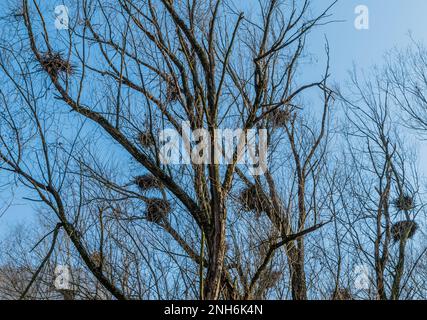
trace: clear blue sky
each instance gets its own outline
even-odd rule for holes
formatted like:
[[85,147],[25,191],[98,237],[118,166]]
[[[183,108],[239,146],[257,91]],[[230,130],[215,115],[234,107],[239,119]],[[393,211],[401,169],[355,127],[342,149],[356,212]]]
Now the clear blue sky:
[[[409,42],[408,34],[410,30],[414,38],[427,44],[427,0],[339,0],[332,11],[333,15],[331,19],[343,21],[327,25],[322,27],[310,36],[309,46],[312,53],[321,59],[323,55],[325,36],[329,39],[331,58],[331,72],[334,80],[340,82],[346,80],[348,70],[352,68],[353,63],[359,67],[367,69],[376,64],[381,65],[384,53],[395,47],[405,47]],[[14,197],[14,204],[0,219],[0,238],[13,225],[19,222],[28,221],[33,215],[33,210],[18,192]],[[369,8],[370,24],[369,30],[356,30],[354,26],[355,15],[354,10],[357,5],[365,5]],[[0,186],[0,210],[5,201],[10,199],[10,192]],[[330,4],[331,0],[313,0],[315,10],[319,10]],[[307,75],[314,76],[319,69],[308,66]],[[426,148],[422,148],[421,157],[427,158]],[[52,10],[61,1],[49,1],[52,5]]]
[[[337,20],[344,20],[323,27],[313,34],[310,44],[314,52],[322,48],[321,44],[325,41],[321,33],[326,35],[330,44],[332,68],[332,75],[338,80],[344,79],[353,62],[360,67],[368,68],[375,64],[381,64],[384,53],[394,47],[403,47],[409,43],[408,33],[412,32],[414,39],[427,42],[427,1],[422,0],[339,0],[331,12],[335,13],[331,18]],[[354,10],[357,5],[366,5],[369,9],[369,30],[357,30],[354,26],[355,15]],[[320,8],[327,4],[327,0],[313,1]]]

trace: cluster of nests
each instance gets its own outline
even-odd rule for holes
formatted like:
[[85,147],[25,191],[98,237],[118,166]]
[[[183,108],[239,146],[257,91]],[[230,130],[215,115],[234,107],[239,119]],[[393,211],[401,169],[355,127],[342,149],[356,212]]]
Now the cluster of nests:
[[[392,225],[391,232],[394,241],[396,242],[401,241],[405,239],[411,239],[415,234],[418,228],[418,226],[416,222],[412,220],[404,220],[395,223]],[[415,208],[415,200],[411,195],[407,194],[400,194],[394,201],[395,207],[400,211],[406,212],[411,210]]]
[[42,54],[40,59],[40,63],[44,70],[55,77],[55,79],[59,75],[70,75],[74,74],[75,70],[74,66],[67,60],[63,58],[61,53],[57,52],[47,52]]
[[262,194],[261,190],[258,190],[256,186],[252,184],[252,186],[246,188],[241,191],[239,200],[241,204],[244,211],[251,212],[255,212],[259,216],[263,212],[267,212],[270,208],[270,203],[268,199]]
[[278,128],[286,126],[291,117],[291,111],[288,109],[280,110],[282,109],[275,109],[275,110],[269,113],[268,115],[268,119],[274,128]]
[[[162,199],[158,198],[146,199],[146,207],[145,218],[149,221],[155,223],[160,223],[163,219],[167,217],[171,210],[171,206],[169,201]],[[150,174],[138,176],[134,179],[134,182],[138,187],[141,191],[145,192],[150,190],[159,189],[163,189],[163,184],[157,178]]]

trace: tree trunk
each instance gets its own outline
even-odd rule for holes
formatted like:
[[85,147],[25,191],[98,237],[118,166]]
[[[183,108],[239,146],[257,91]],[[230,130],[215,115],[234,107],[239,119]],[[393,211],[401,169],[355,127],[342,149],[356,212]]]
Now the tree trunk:
[[290,272],[291,282],[292,300],[307,300],[306,277],[304,267],[304,253],[303,242],[299,239],[299,248],[296,248],[294,243],[291,243],[288,247],[288,261]]
[[391,296],[391,300],[398,300],[400,295],[400,285],[402,277],[404,270],[405,259],[405,255],[406,239],[402,239],[400,240],[399,249],[399,256],[397,265],[395,269],[395,273],[392,286]]
[[220,287],[222,278],[225,255],[226,248],[225,243],[225,220],[221,220],[223,221],[218,221],[218,225],[215,226],[209,234],[208,245],[208,264],[204,297],[208,300],[215,300],[219,299],[220,295]]

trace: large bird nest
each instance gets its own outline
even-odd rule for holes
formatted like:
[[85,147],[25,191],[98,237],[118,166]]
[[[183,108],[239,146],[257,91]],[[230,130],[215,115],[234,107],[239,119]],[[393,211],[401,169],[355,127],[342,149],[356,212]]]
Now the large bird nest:
[[179,100],[179,90],[174,81],[169,81],[167,82],[166,97],[168,102],[175,102]]
[[401,211],[407,211],[411,210],[415,207],[415,203],[414,199],[411,195],[405,194],[401,194],[394,200],[394,204],[397,209]]
[[167,200],[154,198],[146,201],[146,219],[151,222],[156,223],[160,223],[170,212],[171,208],[170,204]]
[[161,189],[163,186],[160,180],[158,179],[154,176],[150,174],[146,174],[139,176],[135,177],[134,182],[140,189],[142,191],[147,191],[153,189]]
[[268,118],[272,124],[273,127],[276,128],[285,127],[290,119],[291,115],[291,111],[287,109],[283,110],[279,109],[276,109],[268,114]]
[[142,146],[147,148],[153,146],[155,143],[155,141],[153,136],[150,131],[149,133],[148,131],[146,132],[141,132],[138,136],[138,140],[139,142]]
[[96,265],[96,267],[100,268],[103,264],[103,257],[99,251],[96,251],[91,254],[91,258],[92,262]]
[[263,196],[261,192],[258,192],[257,188],[253,185],[242,190],[240,194],[240,201],[242,205],[243,210],[248,212],[253,211],[259,214],[262,212],[266,212],[269,209],[270,205],[269,201]]
[[411,239],[415,234],[418,228],[418,226],[416,222],[411,220],[405,220],[396,223],[392,226],[391,230],[392,236],[395,242],[400,241],[404,239]]
[[67,75],[69,76],[74,74],[75,70],[74,66],[67,60],[62,57],[61,53],[56,52],[49,52],[41,54],[40,62],[44,70],[55,77],[59,75]]

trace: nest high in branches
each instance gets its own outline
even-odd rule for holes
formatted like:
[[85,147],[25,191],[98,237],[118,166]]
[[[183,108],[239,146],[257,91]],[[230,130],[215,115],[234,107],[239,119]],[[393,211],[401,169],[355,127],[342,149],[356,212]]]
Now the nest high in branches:
[[394,204],[397,209],[401,211],[407,211],[412,210],[415,206],[415,202],[413,197],[407,194],[401,194],[394,200]]
[[142,146],[146,148],[153,146],[155,143],[155,141],[151,133],[147,131],[145,132],[141,132],[138,136],[138,140],[141,145]]
[[285,127],[290,119],[291,115],[291,114],[290,110],[286,109],[285,110],[277,109],[268,114],[268,117],[274,129],[275,128]]
[[40,62],[44,70],[56,78],[60,75],[66,75],[70,76],[74,74],[75,70],[72,64],[68,61],[64,59],[60,53],[47,52],[47,53],[42,54]]
[[145,174],[147,175],[143,175],[135,177],[134,182],[140,189],[142,191],[147,191],[153,189],[160,189],[164,186],[162,184],[157,178],[150,174]]
[[91,254],[91,259],[98,269],[99,268],[103,265],[103,258],[100,252],[98,251],[96,251]]
[[409,220],[404,220],[393,224],[391,231],[394,241],[397,242],[403,240],[406,235],[407,239],[411,239],[415,234],[418,228],[417,222]]
[[262,193],[257,190],[256,186],[252,186],[246,188],[241,191],[240,196],[240,201],[244,210],[248,212],[253,211],[259,215],[263,212],[265,212],[269,209],[270,205],[269,200],[263,197]]
[[155,223],[159,223],[164,219],[165,219],[170,212],[171,208],[170,204],[167,200],[154,198],[146,201],[146,219],[151,222]]
[[173,81],[169,81],[167,84],[166,97],[168,102],[175,102],[179,100],[179,91],[176,85]]

